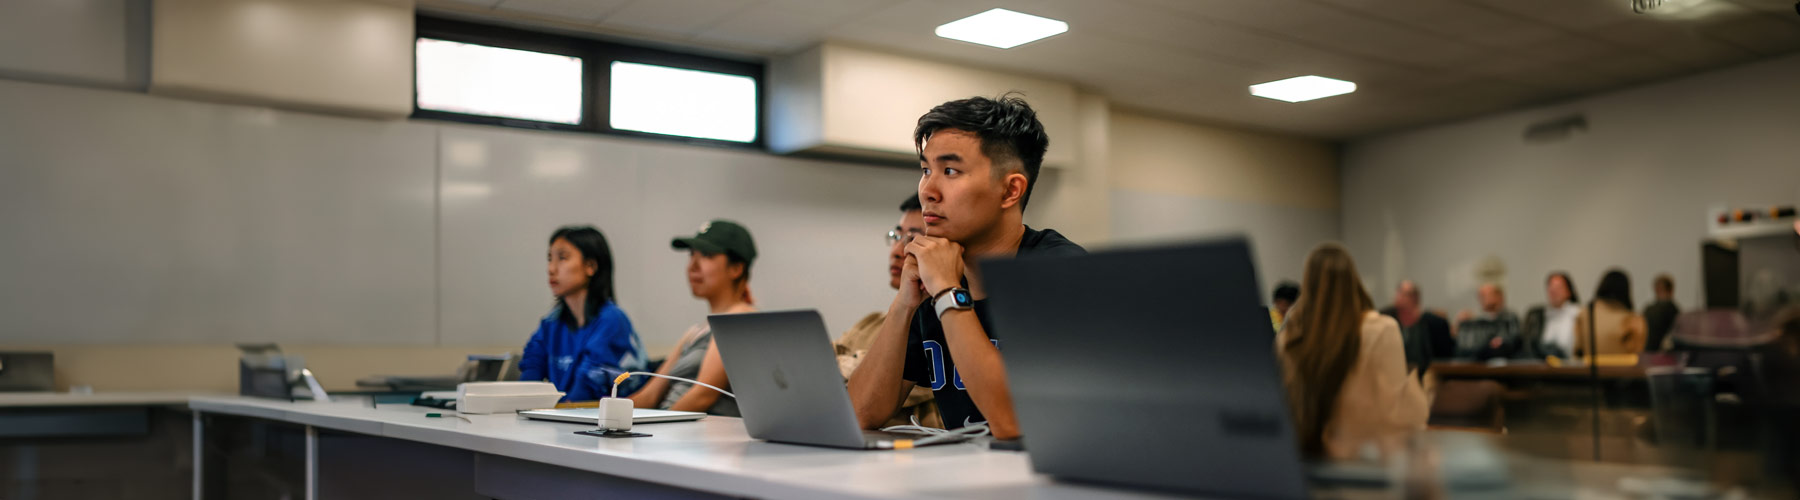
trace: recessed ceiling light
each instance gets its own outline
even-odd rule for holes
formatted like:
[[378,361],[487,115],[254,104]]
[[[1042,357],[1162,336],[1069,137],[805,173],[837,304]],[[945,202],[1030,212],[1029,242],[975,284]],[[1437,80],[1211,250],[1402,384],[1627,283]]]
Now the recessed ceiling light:
[[999,8],[995,8],[979,14],[941,25],[935,29],[936,36],[1007,49],[1066,32],[1069,26],[1065,22]]
[[1308,75],[1249,86],[1250,92],[1255,96],[1289,102],[1301,102],[1350,93],[1356,91],[1356,83],[1313,75]]

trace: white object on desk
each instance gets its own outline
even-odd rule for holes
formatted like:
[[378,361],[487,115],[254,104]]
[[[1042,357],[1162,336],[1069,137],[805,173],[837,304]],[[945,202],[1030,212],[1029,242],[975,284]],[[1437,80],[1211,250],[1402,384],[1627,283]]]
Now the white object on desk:
[[[600,410],[596,408],[575,408],[571,409],[537,410],[519,412],[521,416],[531,419],[575,423],[591,425],[598,425]],[[691,421],[706,417],[706,413],[649,409],[632,409],[628,423],[639,424]],[[630,430],[628,425],[622,430]]]
[[546,382],[469,382],[458,385],[457,411],[461,413],[485,414],[554,407],[565,393],[557,391],[553,384]]

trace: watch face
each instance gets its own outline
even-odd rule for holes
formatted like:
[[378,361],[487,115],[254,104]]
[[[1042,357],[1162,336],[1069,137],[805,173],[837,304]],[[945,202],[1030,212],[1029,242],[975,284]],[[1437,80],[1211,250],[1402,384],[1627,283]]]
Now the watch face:
[[964,290],[956,290],[951,293],[955,303],[959,307],[972,307],[972,299],[968,292]]

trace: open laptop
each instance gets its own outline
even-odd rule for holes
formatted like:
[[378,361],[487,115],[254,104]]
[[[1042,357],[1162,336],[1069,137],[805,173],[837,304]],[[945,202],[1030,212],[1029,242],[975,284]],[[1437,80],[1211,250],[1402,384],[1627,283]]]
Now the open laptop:
[[[861,430],[859,426],[824,323],[815,310],[710,315],[708,319],[738,403],[742,418],[751,437],[768,441],[856,449],[900,449],[913,447],[925,435]],[[968,438],[944,436],[927,443],[940,444],[964,441]]]
[[[592,426],[598,426],[598,408],[571,408],[569,409],[551,409],[522,411],[518,414],[531,419],[586,424]],[[705,417],[706,413],[650,409],[633,409],[632,425],[643,424],[694,421]]]
[[1240,238],[1164,247],[1104,252],[1072,257],[1026,257],[981,263],[996,328],[1007,332],[1003,348],[1011,392],[1031,462],[1037,471],[1063,479],[1225,496],[1288,499],[1306,498],[1306,473],[1293,434],[1268,316],[1261,305],[1249,242]]
[[0,392],[41,392],[54,390],[54,355],[50,352],[0,352]]

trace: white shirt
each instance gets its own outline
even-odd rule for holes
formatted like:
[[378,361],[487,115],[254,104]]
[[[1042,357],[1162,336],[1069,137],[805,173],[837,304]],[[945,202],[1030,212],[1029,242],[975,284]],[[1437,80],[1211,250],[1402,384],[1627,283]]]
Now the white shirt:
[[1554,308],[1546,306],[1545,313],[1545,322],[1542,343],[1546,345],[1556,345],[1562,350],[1564,356],[1571,356],[1574,351],[1575,322],[1581,310],[1579,305],[1571,301],[1566,303],[1561,307]]

